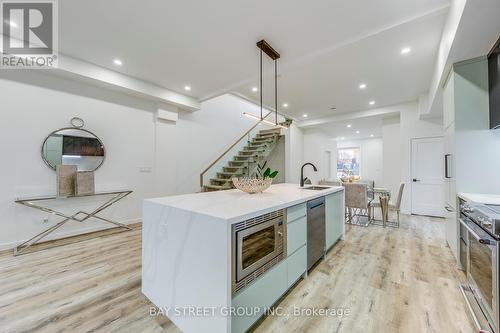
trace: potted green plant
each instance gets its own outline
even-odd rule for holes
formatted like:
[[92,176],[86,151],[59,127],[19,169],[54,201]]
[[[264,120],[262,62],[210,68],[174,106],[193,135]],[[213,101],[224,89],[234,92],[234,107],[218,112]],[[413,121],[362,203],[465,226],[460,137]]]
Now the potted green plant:
[[251,194],[256,193],[260,193],[269,188],[272,183],[273,179],[277,176],[279,172],[277,170],[273,171],[267,165],[267,160],[262,164],[257,164],[257,178],[232,178],[233,185],[238,189]]

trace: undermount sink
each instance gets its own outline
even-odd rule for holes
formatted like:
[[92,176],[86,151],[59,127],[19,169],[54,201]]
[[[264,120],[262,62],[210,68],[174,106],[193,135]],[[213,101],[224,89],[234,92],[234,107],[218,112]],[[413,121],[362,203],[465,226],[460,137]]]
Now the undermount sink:
[[328,189],[331,187],[321,186],[311,186],[307,187],[303,187],[302,189],[311,190],[323,190]]

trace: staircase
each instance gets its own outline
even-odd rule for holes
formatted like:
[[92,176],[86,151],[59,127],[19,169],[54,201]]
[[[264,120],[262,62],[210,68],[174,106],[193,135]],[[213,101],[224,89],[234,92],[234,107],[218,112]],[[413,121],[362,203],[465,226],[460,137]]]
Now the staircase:
[[257,170],[257,164],[263,162],[272,153],[278,142],[281,135],[281,128],[272,128],[259,131],[253,139],[247,143],[247,145],[241,149],[235,157],[224,166],[220,172],[217,172],[216,177],[210,179],[210,185],[203,185],[203,192],[223,190],[226,190],[234,188],[231,179],[235,177],[255,177]]

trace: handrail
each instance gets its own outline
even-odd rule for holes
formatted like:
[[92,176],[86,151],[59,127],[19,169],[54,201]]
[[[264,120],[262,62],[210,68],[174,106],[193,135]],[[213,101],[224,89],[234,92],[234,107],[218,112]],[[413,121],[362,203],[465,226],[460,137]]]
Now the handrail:
[[266,119],[272,112],[268,112],[266,115],[248,130],[231,145],[215,160],[202,172],[200,174],[200,187],[203,187],[203,177],[205,173],[209,170],[219,161],[234,147],[246,136],[254,129]]

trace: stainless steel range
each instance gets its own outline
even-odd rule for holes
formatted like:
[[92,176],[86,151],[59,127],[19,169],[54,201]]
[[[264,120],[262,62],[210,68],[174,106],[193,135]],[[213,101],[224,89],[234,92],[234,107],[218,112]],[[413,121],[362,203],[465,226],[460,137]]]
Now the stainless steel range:
[[460,236],[463,249],[461,253],[467,257],[464,263],[468,282],[468,286],[462,286],[462,290],[466,299],[479,332],[498,332],[500,320],[499,309],[499,275],[500,243],[500,206],[483,204],[469,203],[461,200],[460,205]]

